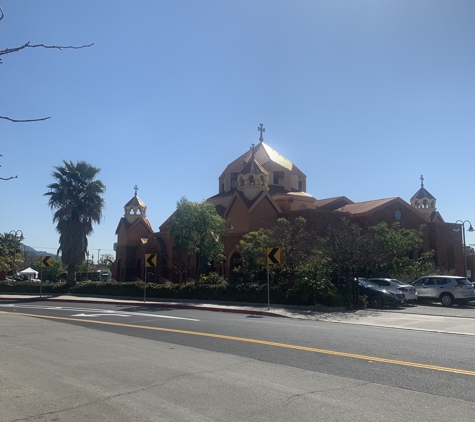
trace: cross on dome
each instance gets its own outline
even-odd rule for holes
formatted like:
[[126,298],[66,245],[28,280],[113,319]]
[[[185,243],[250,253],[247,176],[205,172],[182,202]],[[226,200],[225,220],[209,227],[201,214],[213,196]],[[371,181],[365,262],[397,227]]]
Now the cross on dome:
[[263,132],[265,132],[265,128],[264,128],[262,123],[261,123],[258,128],[258,131],[260,131],[260,136],[259,141],[262,142],[263,142],[264,138],[263,137]]

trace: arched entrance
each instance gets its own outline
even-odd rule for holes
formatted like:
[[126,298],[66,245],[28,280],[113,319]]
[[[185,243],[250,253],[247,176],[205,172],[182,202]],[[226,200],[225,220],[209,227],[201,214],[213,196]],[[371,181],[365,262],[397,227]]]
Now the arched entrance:
[[228,266],[230,270],[230,275],[232,275],[235,268],[241,265],[241,256],[239,253],[235,252],[234,252],[229,259]]

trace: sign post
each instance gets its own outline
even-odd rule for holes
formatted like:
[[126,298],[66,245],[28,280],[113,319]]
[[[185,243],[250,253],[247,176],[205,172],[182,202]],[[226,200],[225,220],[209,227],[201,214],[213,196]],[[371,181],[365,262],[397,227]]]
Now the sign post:
[[157,259],[157,255],[155,254],[145,254],[145,274],[144,293],[144,304],[146,300],[146,295],[147,277],[147,268],[152,267],[156,267]]
[[49,267],[51,266],[52,258],[51,256],[41,256],[40,261],[40,299],[42,296],[42,280],[43,276],[42,275],[42,271],[43,267]]
[[280,248],[267,248],[267,286],[268,306],[268,310],[270,310],[270,285],[269,266],[271,264],[280,264]]

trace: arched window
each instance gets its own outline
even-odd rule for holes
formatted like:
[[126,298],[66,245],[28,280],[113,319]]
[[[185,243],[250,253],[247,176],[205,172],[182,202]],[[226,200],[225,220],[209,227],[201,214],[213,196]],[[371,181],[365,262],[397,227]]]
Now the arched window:
[[241,255],[238,253],[236,252],[232,254],[230,260],[230,269],[231,273],[233,272],[234,268],[235,268],[241,265]]

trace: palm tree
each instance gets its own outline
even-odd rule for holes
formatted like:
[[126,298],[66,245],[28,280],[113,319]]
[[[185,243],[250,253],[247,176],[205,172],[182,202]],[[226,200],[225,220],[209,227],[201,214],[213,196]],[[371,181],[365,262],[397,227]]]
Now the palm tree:
[[100,169],[93,166],[84,161],[79,161],[75,164],[71,161],[63,160],[64,166],[55,166],[55,171],[51,174],[56,181],[46,187],[51,190],[43,195],[49,196],[48,204],[50,208],[56,210],[52,221],[57,223],[56,229],[60,233],[58,255],[61,250],[61,260],[67,268],[67,284],[75,285],[75,267],[84,262],[88,244],[87,238],[93,231],[92,223],[100,223],[105,202],[101,195],[105,192],[105,185],[99,180],[94,180]]

